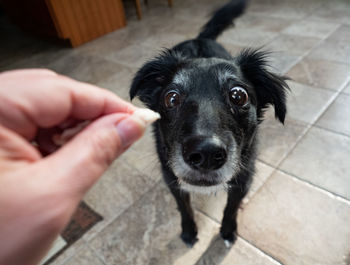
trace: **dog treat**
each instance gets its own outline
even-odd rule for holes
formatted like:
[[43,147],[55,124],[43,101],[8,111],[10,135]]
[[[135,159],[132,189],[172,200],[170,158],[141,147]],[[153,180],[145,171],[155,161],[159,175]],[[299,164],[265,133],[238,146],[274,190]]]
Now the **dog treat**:
[[147,126],[159,119],[160,119],[160,117],[159,113],[152,111],[153,110],[142,108],[144,109],[137,109],[133,114],[133,116],[136,116],[143,121],[144,121],[146,126]]
[[81,131],[90,124],[91,121],[89,120],[78,123],[71,127],[64,129],[62,133],[58,134],[54,134],[52,137],[52,141],[55,145],[60,146],[62,146],[70,140]]

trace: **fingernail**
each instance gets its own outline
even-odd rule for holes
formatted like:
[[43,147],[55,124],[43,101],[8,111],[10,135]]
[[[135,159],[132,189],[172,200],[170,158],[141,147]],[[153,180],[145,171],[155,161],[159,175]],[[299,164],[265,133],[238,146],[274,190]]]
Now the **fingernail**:
[[145,123],[146,126],[150,125],[150,124],[159,119],[160,119],[160,117],[159,113],[153,111],[149,109],[141,108],[139,108],[134,112],[132,116],[137,118],[141,120]]
[[139,138],[141,137],[144,131],[145,126],[143,122],[144,121],[137,120],[131,116],[127,118],[118,123],[116,126],[117,131],[122,143],[122,145],[124,148],[130,145],[134,142]]
[[143,135],[145,128],[156,120],[160,118],[159,114],[148,109],[137,109],[132,115],[118,123],[116,126],[117,131],[122,142],[122,145],[124,148],[129,146]]

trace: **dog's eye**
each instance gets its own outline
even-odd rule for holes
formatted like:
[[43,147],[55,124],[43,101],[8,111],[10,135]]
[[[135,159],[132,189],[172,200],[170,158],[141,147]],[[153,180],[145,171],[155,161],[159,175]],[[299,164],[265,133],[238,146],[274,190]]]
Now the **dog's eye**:
[[169,92],[165,94],[165,99],[164,97],[165,102],[165,106],[168,108],[172,108],[175,107],[180,104],[180,94],[175,91],[169,91]]
[[231,103],[238,106],[244,106],[248,101],[248,96],[247,91],[240,87],[235,87],[231,89],[229,95]]

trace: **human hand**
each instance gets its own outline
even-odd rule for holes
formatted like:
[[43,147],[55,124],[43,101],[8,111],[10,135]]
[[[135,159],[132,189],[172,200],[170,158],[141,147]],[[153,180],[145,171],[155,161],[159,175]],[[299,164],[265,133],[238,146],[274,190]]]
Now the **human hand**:
[[[119,98],[111,92],[61,76],[49,70],[19,70],[0,73],[0,243],[0,264],[4,265],[29,264],[37,264],[44,255],[53,241],[66,225],[83,196],[102,174],[116,157],[126,150],[132,143],[142,136],[146,125],[159,117],[154,112],[139,109]],[[66,130],[82,122],[86,127],[73,137],[65,132],[72,133],[72,129]],[[43,153],[49,155],[44,158]]]

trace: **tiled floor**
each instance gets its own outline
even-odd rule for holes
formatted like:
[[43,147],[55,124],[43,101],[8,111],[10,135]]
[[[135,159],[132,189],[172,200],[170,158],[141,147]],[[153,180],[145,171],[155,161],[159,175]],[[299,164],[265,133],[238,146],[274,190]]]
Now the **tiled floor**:
[[[147,132],[145,137],[113,164],[100,181],[85,197],[85,201],[105,218],[54,261],[55,265],[86,264],[107,265],[120,264],[145,265],[202,264],[219,265],[274,264],[313,265],[317,264],[350,265],[350,60],[350,2],[346,0],[253,0],[245,16],[236,21],[236,27],[228,30],[218,40],[235,55],[243,47],[252,46],[272,50],[271,66],[277,71],[290,77],[289,113],[284,127],[275,121],[270,111],[266,115],[266,120],[261,127],[258,169],[251,191],[243,203],[239,215],[238,240],[231,249],[227,249],[218,235],[226,195],[222,192],[211,197],[195,195],[193,200],[199,232],[199,242],[190,250],[179,240],[180,220],[174,200],[162,181],[151,132]],[[137,69],[148,59],[155,55],[164,47],[170,47],[178,42],[195,36],[211,11],[225,1],[199,0],[174,0],[174,7],[169,9],[165,0],[149,0],[149,8],[143,7],[144,19],[137,22],[132,4],[127,4],[128,26],[73,50],[53,45],[15,31],[9,26],[0,25],[0,30],[4,32],[0,45],[0,70],[29,67],[47,67],[63,74],[107,88],[127,99],[130,81]]]

